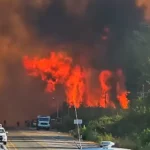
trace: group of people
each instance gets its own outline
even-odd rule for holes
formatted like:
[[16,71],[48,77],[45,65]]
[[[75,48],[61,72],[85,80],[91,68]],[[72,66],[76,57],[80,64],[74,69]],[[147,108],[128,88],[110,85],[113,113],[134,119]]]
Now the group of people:
[[[5,128],[7,125],[7,124],[6,120],[4,120],[3,125]],[[16,124],[17,126],[18,128],[20,126],[20,122],[18,120]]]

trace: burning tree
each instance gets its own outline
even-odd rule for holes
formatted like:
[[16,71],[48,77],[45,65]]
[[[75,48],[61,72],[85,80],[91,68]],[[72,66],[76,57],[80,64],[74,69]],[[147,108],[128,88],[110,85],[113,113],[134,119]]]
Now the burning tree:
[[[101,107],[105,108],[107,107],[111,107],[115,108],[117,103],[119,103],[121,107],[125,109],[129,107],[128,106],[129,101],[127,98],[127,93],[125,86],[125,81],[123,73],[121,69],[119,69],[115,72],[108,70],[104,70],[99,73],[99,78],[98,76],[97,82],[99,82],[99,86],[94,93],[94,94],[90,91],[87,82],[91,79],[86,77],[87,74],[86,69],[84,66],[77,65],[73,65],[73,59],[66,54],[67,53],[57,52],[52,52],[48,58],[40,58],[36,57],[34,58],[24,57],[23,62],[28,74],[35,77],[40,76],[42,80],[46,82],[47,84],[46,91],[48,92],[52,92],[56,90],[56,85],[61,83],[63,87],[64,87],[67,99],[67,103],[71,106],[80,107],[82,104],[89,107]],[[95,97],[92,95],[96,94],[96,96]]]

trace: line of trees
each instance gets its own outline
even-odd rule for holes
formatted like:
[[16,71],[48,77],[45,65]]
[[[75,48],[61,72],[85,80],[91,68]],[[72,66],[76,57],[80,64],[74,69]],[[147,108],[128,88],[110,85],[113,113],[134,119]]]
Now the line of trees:
[[[130,36],[126,35],[126,40],[123,46],[125,54],[129,57],[124,58],[127,59],[124,67],[126,76],[127,83],[127,87],[131,93],[129,96],[130,101],[130,105],[128,110],[115,109],[89,108],[82,108],[78,109],[78,116],[83,119],[84,124],[81,130],[82,135],[83,139],[88,140],[92,140],[98,142],[104,140],[108,140],[115,141],[118,146],[138,150],[150,150],[150,94],[148,91],[150,88],[150,27],[146,24],[142,23],[139,28],[139,29],[130,33]],[[65,105],[63,112],[63,126],[59,127],[59,129],[66,131],[76,128],[73,124],[73,119],[75,118],[74,113],[74,108],[70,109],[68,116],[68,109]],[[76,138],[77,134],[76,129],[72,133]],[[137,92],[141,92],[138,96]],[[144,95],[141,94],[144,93]]]

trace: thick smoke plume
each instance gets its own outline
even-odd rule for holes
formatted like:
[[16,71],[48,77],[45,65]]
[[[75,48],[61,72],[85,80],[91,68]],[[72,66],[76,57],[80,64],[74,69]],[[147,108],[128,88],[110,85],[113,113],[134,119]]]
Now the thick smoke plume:
[[[0,99],[1,107],[0,120],[2,121],[6,119],[8,123],[16,124],[14,123],[19,120],[23,121],[26,119],[30,119],[34,117],[38,114],[45,114],[55,112],[55,102],[52,102],[52,95],[43,93],[45,92],[43,90],[46,84],[41,81],[27,76],[22,64],[22,59],[25,55],[36,56],[47,56],[51,50],[56,51],[59,49],[66,52],[73,57],[75,61],[74,63],[82,64],[93,71],[94,76],[98,76],[96,72],[105,69],[114,70],[118,68],[123,68],[126,62],[123,58],[126,56],[122,48],[121,48],[125,38],[126,33],[129,32],[138,27],[139,22],[143,20],[144,14],[143,7],[139,6],[136,0],[59,0],[13,0],[15,1],[7,0],[1,0],[0,3],[0,76],[0,93],[1,101]],[[95,85],[94,79],[91,79],[90,84]],[[64,101],[63,95],[59,100]]]
[[[0,102],[1,106],[0,117],[0,121],[6,120],[9,125],[15,125],[18,120],[23,123],[26,119],[35,117],[39,113],[49,113],[53,112],[53,109],[49,109],[49,106],[46,104],[49,104],[49,96],[45,95],[42,90],[43,83],[37,82],[32,81],[31,85],[31,79],[27,77],[22,66],[22,57],[26,54],[31,54],[35,53],[39,54],[43,46],[40,43],[34,32],[34,28],[31,28],[30,24],[26,21],[25,17],[26,11],[25,12],[26,1],[14,0],[13,2],[10,0],[0,0],[0,12],[1,10],[0,17],[0,95],[1,99]],[[31,2],[26,4],[34,9],[42,9],[44,5],[40,1],[34,2],[36,1],[29,1]],[[34,92],[34,90],[35,89],[38,91]],[[51,106],[55,108],[55,105]]]

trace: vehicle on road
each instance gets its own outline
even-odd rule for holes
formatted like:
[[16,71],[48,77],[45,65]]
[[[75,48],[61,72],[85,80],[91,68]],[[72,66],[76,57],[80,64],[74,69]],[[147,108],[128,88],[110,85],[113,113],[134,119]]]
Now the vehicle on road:
[[7,143],[7,137],[8,131],[7,133],[3,127],[0,127],[0,142],[4,144],[5,146]]
[[114,146],[116,144],[114,142],[108,141],[103,141],[100,143],[100,147],[103,148],[110,148]]
[[130,149],[118,148],[84,148],[84,150],[132,150]]
[[50,124],[51,118],[50,116],[37,116],[37,130],[44,129],[49,130],[51,126]]
[[131,149],[119,148],[115,147],[115,143],[111,141],[103,141],[100,143],[100,147],[94,148],[88,148],[84,150],[129,150]]
[[2,144],[4,143],[0,143],[0,150],[7,150],[7,148]]

